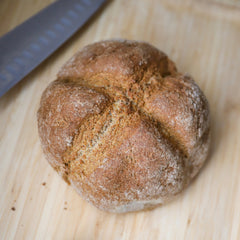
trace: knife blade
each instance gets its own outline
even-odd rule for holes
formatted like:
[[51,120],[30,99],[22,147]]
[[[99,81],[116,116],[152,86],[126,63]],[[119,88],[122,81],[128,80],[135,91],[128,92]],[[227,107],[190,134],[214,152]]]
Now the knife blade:
[[85,24],[90,17],[95,13],[106,0],[58,0],[47,7],[2,37],[0,39],[0,97],[28,74],[49,56],[56,50],[81,27]]

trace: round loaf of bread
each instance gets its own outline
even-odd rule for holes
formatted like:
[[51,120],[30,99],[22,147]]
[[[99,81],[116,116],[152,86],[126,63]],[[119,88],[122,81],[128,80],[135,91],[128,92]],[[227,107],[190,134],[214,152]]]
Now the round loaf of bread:
[[145,42],[122,40],[111,40],[99,42],[86,46],[63,66],[57,76],[57,80],[51,83],[44,92],[42,96],[38,113],[38,128],[44,154],[51,165],[67,182],[73,186],[82,197],[100,209],[113,212],[120,212],[135,211],[154,207],[169,200],[184,189],[201,168],[207,156],[210,142],[210,127],[208,103],[204,95],[192,78],[178,72],[173,62],[162,52]]

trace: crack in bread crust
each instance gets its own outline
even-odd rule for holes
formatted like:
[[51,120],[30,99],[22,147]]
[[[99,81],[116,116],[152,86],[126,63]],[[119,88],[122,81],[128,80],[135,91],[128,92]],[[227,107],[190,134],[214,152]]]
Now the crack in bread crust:
[[69,183],[68,178],[68,166],[67,162],[64,162],[62,158],[65,152],[72,144],[74,136],[77,135],[79,126],[90,116],[96,114],[101,113],[110,102],[108,96],[91,87],[91,89],[85,86],[66,80],[57,80],[50,84],[44,92],[41,99],[40,107],[38,111],[38,127],[40,139],[42,144],[43,150],[49,162],[56,171]]
[[[56,149],[50,162],[53,167],[78,190],[81,195],[89,201],[100,208],[106,210],[117,208],[127,211],[129,205],[134,199],[141,202],[153,200],[157,198],[162,202],[181,191],[198,172],[206,158],[209,146],[209,110],[207,100],[199,88],[191,78],[178,73],[174,63],[163,53],[152,46],[143,42],[125,41],[104,41],[87,46],[63,66],[58,75],[58,82],[66,96],[63,102],[57,93],[61,90],[53,90],[43,95],[39,112],[39,131],[45,153],[51,152],[49,141],[52,129],[58,139],[67,134],[69,141],[63,141],[62,145]],[[83,117],[78,116],[69,127],[71,131],[62,131],[61,128],[70,117],[71,113],[64,108],[59,114],[59,120],[55,121],[51,117],[44,120],[45,114],[50,112],[48,104],[51,99],[51,93],[54,99],[50,105],[57,110],[56,99],[70,107],[73,115],[77,114],[86,113]],[[137,208],[143,208],[150,205],[147,202]],[[78,103],[76,108],[72,107],[71,101]],[[59,159],[54,160],[55,152],[59,155]],[[53,136],[52,145],[58,141]],[[154,149],[152,154],[148,147]],[[146,178],[141,180],[142,173]],[[142,152],[139,156],[137,149]],[[81,94],[76,94],[79,89]],[[90,105],[86,107],[89,100]],[[143,140],[147,141],[147,146]],[[134,153],[130,152],[130,147]],[[156,158],[156,162],[151,160]]]
[[[75,135],[71,145],[66,150],[63,157],[65,165],[67,169],[66,172],[71,172],[72,175],[80,172],[84,175],[92,173],[97,167],[101,166],[101,161],[95,161],[85,160],[93,158],[97,153],[93,150],[100,151],[97,147],[99,142],[105,138],[113,139],[117,138],[116,133],[111,130],[110,125],[116,129],[120,129],[119,120],[127,117],[125,117],[131,113],[137,112],[140,116],[153,124],[169,143],[179,150],[179,154],[184,158],[188,156],[184,149],[178,141],[173,135],[170,135],[168,131],[160,121],[158,121],[144,110],[144,108],[139,106],[144,106],[143,99],[141,104],[139,100],[135,101],[126,95],[126,90],[119,87],[117,89],[111,86],[102,88],[94,86],[93,87],[100,90],[111,99],[111,104],[98,114],[92,114],[85,118],[78,129],[78,133]],[[104,156],[104,151],[109,147],[107,143],[106,147],[101,149],[101,154]],[[82,86],[86,86],[82,80],[81,82]],[[116,125],[112,125],[114,121]],[[92,86],[86,85],[90,88]],[[134,95],[137,95],[135,91]],[[110,130],[107,131],[108,127]],[[104,157],[102,158],[103,162]]]

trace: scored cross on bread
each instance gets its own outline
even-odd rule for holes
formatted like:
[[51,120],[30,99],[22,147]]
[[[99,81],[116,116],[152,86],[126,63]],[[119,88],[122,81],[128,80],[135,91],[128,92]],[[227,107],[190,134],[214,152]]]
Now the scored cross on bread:
[[42,96],[38,116],[39,133],[43,149],[47,159],[54,169],[79,192],[82,197],[100,209],[115,212],[122,212],[139,210],[153,207],[172,198],[183,189],[198,172],[206,159],[210,142],[210,127],[208,103],[203,93],[191,78],[178,72],[174,64],[165,54],[154,47],[144,42],[121,40],[110,40],[96,43],[86,46],[64,65],[58,74],[57,79],[47,87]]

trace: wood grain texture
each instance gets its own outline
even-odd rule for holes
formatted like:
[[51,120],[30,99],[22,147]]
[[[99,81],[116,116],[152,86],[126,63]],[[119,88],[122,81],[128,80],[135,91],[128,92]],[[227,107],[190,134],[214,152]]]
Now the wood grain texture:
[[[53,55],[0,99],[0,239],[176,239],[240,239],[240,146],[240,81],[240,13],[238,1],[228,1],[166,0],[142,0],[120,0],[110,1],[98,15]],[[36,114],[42,92],[49,83],[54,80],[61,65],[86,44],[109,38],[122,38],[144,40],[151,43],[168,54],[176,63],[180,71],[190,73],[207,96],[210,104],[212,120],[212,147],[210,157],[201,172],[187,190],[170,203],[151,211],[118,215],[101,212],[81,199],[76,192],[61,179],[48,164],[42,153],[37,132]],[[0,5],[0,34],[5,33],[52,1],[28,0],[17,1],[1,0]]]

